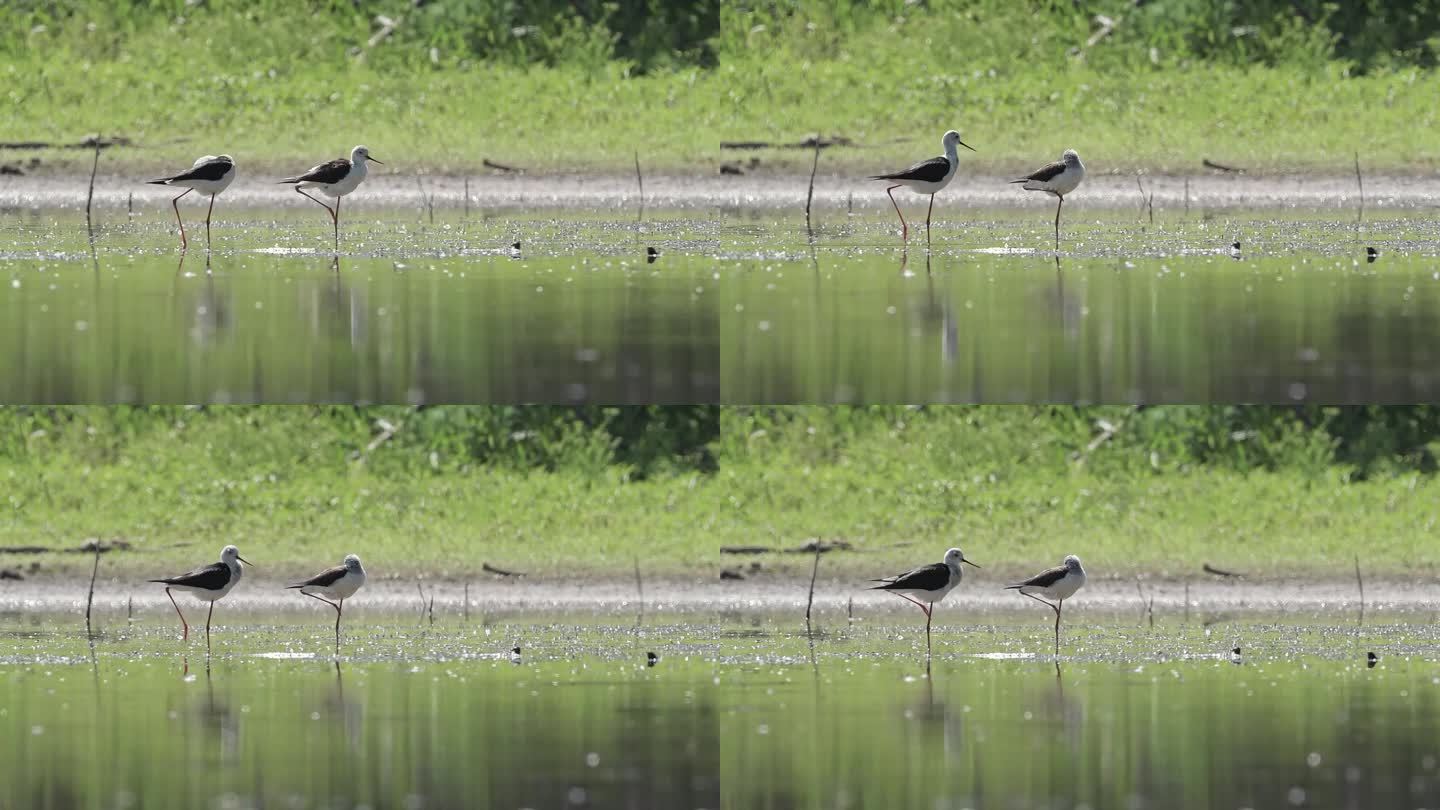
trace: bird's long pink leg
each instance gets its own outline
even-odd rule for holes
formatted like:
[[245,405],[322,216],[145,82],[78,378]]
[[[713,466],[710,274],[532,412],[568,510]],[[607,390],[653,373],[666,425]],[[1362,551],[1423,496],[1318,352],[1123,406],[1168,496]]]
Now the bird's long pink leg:
[[904,594],[892,592],[896,595],[914,604],[922,610],[928,617],[930,614],[930,609],[925,606],[924,604]]
[[211,601],[209,610],[207,614],[206,632],[207,644],[208,645],[210,637],[211,618],[213,617],[213,613],[214,601]]
[[336,218],[336,212],[322,202],[308,194],[297,185],[295,191],[325,209],[332,217],[333,222]]
[[211,216],[213,212],[213,207],[216,195],[212,193],[210,204],[207,210],[206,227],[207,245],[207,249],[209,249],[211,241]]
[[1057,207],[1057,211],[1055,221],[1056,250],[1059,251],[1059,226],[1061,211],[1062,206],[1063,208],[1063,195],[1057,195],[1058,200]]
[[166,587],[166,591],[167,597],[169,597],[179,616],[182,620],[182,625],[183,629],[182,634],[182,640],[188,640],[188,623],[186,620],[174,599],[170,588]]
[[931,214],[933,211],[934,194],[931,194],[929,206],[927,210],[927,218],[926,222],[927,230],[927,244],[930,236]]
[[182,241],[182,251],[188,247],[188,243],[185,230],[183,226],[183,221],[178,210],[178,200],[195,189],[187,189],[185,192],[172,199],[172,206],[175,211]]
[[893,189],[901,187],[900,185],[895,185],[887,188],[886,193],[890,198],[895,209],[902,223],[902,240],[908,241],[908,225],[905,221],[902,213],[893,197]]
[[338,254],[338,215],[341,202],[343,198],[337,196],[336,200],[337,200],[334,213],[335,243],[335,248]]

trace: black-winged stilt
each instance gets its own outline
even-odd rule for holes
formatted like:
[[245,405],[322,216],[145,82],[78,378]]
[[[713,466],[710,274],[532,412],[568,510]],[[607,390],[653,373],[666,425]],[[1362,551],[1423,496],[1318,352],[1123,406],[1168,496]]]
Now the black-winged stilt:
[[[367,175],[367,162],[384,163],[371,157],[367,146],[357,145],[352,150],[350,158],[339,158],[313,167],[304,174],[283,179],[279,183],[295,185],[296,191],[327,210],[331,216],[335,231],[335,245],[338,252],[338,214],[342,197],[354,191]],[[305,188],[315,188],[325,195],[337,199],[333,209],[305,192]]]
[[192,191],[211,194],[211,201],[207,210],[206,225],[207,249],[210,244],[210,227],[215,197],[229,186],[236,176],[234,159],[228,155],[206,155],[196,160],[190,170],[174,176],[147,181],[148,184],[166,185],[186,188],[184,192],[172,199],[172,206],[175,211],[182,241],[182,250],[188,248],[188,241],[178,207],[178,200]]
[[1027,176],[1010,181],[1012,183],[1022,183],[1025,190],[1041,191],[1052,194],[1058,198],[1055,225],[1056,251],[1059,249],[1059,225],[1061,209],[1065,195],[1073,192],[1085,176],[1085,169],[1076,151],[1068,148],[1063,154],[1061,160],[1049,164]]
[[934,194],[946,187],[953,178],[958,167],[957,145],[976,151],[962,142],[958,131],[950,130],[945,133],[942,139],[944,154],[915,164],[901,172],[871,176],[871,180],[881,180],[893,183],[886,190],[902,223],[902,239],[908,240],[908,226],[893,196],[893,188],[905,186],[918,193],[930,195],[930,205],[927,211],[927,239],[929,232]]
[[306,580],[289,585],[287,589],[299,589],[302,594],[316,599],[329,605],[337,611],[335,629],[337,645],[340,637],[340,627],[344,600],[354,595],[366,582],[366,574],[357,555],[351,554],[345,557],[342,565],[328,569]]
[[1006,589],[1016,589],[1023,595],[1041,602],[1052,609],[1056,615],[1055,630],[1055,650],[1058,657],[1059,645],[1059,634],[1063,601],[1073,596],[1086,582],[1086,574],[1077,555],[1068,555],[1063,564],[1046,570],[1022,582],[1006,586]]
[[962,582],[961,562],[979,568],[981,567],[966,559],[960,548],[951,548],[946,552],[943,562],[921,566],[905,573],[873,581],[883,583],[872,588],[891,592],[915,604],[927,616],[927,652],[930,645],[930,630],[933,605],[940,601]]
[[166,592],[182,621],[182,638],[188,639],[188,623],[174,599],[172,589],[187,592],[199,599],[211,603],[207,615],[206,630],[207,642],[210,634],[210,623],[215,602],[227,595],[240,580],[242,573],[241,563],[250,564],[239,555],[237,546],[227,545],[221,550],[220,561],[174,577],[148,580],[166,585]]

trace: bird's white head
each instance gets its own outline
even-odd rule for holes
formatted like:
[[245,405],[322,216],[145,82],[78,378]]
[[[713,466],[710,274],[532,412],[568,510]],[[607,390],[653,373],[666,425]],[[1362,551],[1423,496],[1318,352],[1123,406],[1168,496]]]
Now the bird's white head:
[[947,551],[944,559],[945,563],[953,569],[958,570],[961,563],[967,564],[980,569],[980,567],[966,558],[962,550],[958,548],[952,548]]
[[947,153],[955,152],[957,146],[963,146],[971,151],[975,151],[973,148],[963,142],[959,132],[955,130],[948,130],[942,138],[942,144]]
[[239,555],[238,548],[234,545],[227,545],[222,549],[221,556],[221,561],[227,565],[232,565],[238,561],[250,565],[249,561]]
[[344,559],[344,565],[348,570],[358,572],[362,570],[361,561],[357,554],[349,554]]
[[368,147],[361,145],[357,145],[352,149],[351,158],[352,165],[363,165],[366,161],[384,164],[371,156]]
[[1068,149],[1064,151],[1062,158],[1064,163],[1070,167],[1076,167],[1081,165],[1080,157],[1076,151],[1072,149]]
[[1065,567],[1072,571],[1078,571],[1082,570],[1081,561],[1079,557],[1075,555],[1068,555],[1064,560]]

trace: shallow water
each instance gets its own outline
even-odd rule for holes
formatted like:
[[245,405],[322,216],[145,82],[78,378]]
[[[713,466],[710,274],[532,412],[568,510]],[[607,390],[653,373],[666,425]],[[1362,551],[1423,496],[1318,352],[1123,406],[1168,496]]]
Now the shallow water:
[[44,210],[11,214],[0,226],[0,402],[217,402],[228,401],[449,402],[939,402],[948,401],[1380,403],[1426,401],[1440,395],[1440,228],[1411,212],[1376,211],[1359,224],[1342,210],[1162,210],[1154,223],[1132,211],[1067,206],[1059,255],[1054,249],[1049,208],[949,210],[936,217],[929,245],[912,199],[906,206],[915,228],[904,250],[889,210],[821,211],[812,231],[793,213],[734,207],[680,211],[566,210],[475,213],[356,209],[344,226],[338,259],[322,211],[236,209],[216,227],[214,255],[203,252],[203,227],[190,228],[194,246],[181,261],[167,210],[105,216],[92,247],[75,213]]
[[[8,752],[0,765],[0,808],[388,807],[715,807],[719,806],[717,716],[712,667],[690,646],[684,626],[632,630],[585,625],[482,626],[418,625],[411,617],[352,616],[338,659],[325,617],[317,612],[306,621],[291,615],[266,623],[217,626],[207,654],[201,627],[182,645],[175,628],[160,622],[103,630],[91,653],[82,633],[34,631],[32,622],[7,620],[6,652],[0,659],[0,733]],[[651,650],[661,656],[654,667],[645,664]],[[73,628],[74,615],[54,621]],[[521,644],[518,663],[508,652]]]
[[801,616],[740,610],[707,616],[513,613],[438,620],[361,608],[348,615],[338,658],[328,610],[227,614],[207,650],[201,626],[183,643],[171,616],[149,611],[131,623],[107,610],[91,646],[75,613],[4,612],[0,620],[0,733],[10,743],[0,767],[0,807],[660,807],[793,808],[918,807],[1092,808],[1435,807],[1440,797],[1440,665],[1434,621],[1415,611],[1294,614],[1198,611],[1149,623],[1142,615],[1080,606],[1066,617],[1059,661],[1052,656],[1052,624],[1044,608],[968,617],[952,609],[938,614],[929,659],[918,611],[867,612],[852,621],[831,610],[807,632]]
[[155,218],[100,228],[91,253],[82,220],[38,218],[9,232],[11,247],[0,252],[0,402],[303,402],[682,403],[719,400],[718,330],[709,265],[682,253],[647,263],[643,238],[650,230],[686,233],[683,220],[655,224],[642,234],[603,220],[421,223],[396,213],[359,215],[342,233],[341,255],[334,256],[329,229],[297,211],[216,227],[214,253],[205,253],[203,225],[189,229],[193,247],[184,254]]
[[[1433,628],[1395,623],[1366,629],[1324,624],[1282,625],[1250,620],[1211,626],[1163,624],[1155,629],[1113,616],[1098,628],[1088,616],[1066,630],[1061,661],[1053,660],[1047,616],[1023,622],[936,628],[933,663],[925,664],[923,624],[823,627],[811,646],[799,627],[764,620],[737,625],[735,649],[723,665],[722,776],[726,808],[1103,808],[1434,807],[1440,800],[1440,667],[1433,658]],[[1370,649],[1381,656],[1373,669],[1365,663]]]
[[[984,212],[938,224],[928,251],[921,222],[905,251],[873,215],[820,228],[813,247],[800,242],[787,252],[729,262],[722,297],[722,385],[726,402],[1182,402],[1362,403],[1426,401],[1440,391],[1440,279],[1436,225],[1429,221],[1390,215],[1362,227],[1315,211],[1260,215],[1232,212],[1149,223],[1125,212],[1071,212],[1057,257],[1050,220],[1038,213]],[[1380,251],[1376,262],[1367,261],[1366,246]]]

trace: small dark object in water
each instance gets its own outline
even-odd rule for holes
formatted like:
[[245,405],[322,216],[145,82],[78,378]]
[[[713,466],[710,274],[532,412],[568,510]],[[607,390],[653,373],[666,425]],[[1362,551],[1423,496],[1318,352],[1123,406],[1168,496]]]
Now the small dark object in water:
[[521,655],[521,646],[517,646],[512,648],[511,653],[516,656]]
[[741,572],[731,569],[725,569],[720,572],[720,580],[743,580],[745,577]]
[[1229,173],[1244,173],[1243,169],[1220,164],[1206,158],[1201,160],[1203,166],[1216,170]]
[[1378,656],[1373,652],[1367,652],[1367,668],[1374,668],[1378,662]]
[[654,263],[659,255],[659,251],[653,247],[647,247],[646,251],[647,257],[647,263]]
[[19,581],[24,579],[23,575],[18,571],[11,569],[0,569],[0,580],[15,580]]
[[24,173],[20,166],[12,164],[4,164],[0,166],[0,175],[22,176]]
[[511,244],[512,250],[519,251],[521,250],[522,244],[519,240]]
[[1379,256],[1379,251],[1373,247],[1367,247],[1366,250],[1367,263],[1374,263]]
[[647,652],[647,667],[654,667],[657,663],[659,659],[657,655],[653,652]]
[[742,175],[746,172],[737,164],[733,163],[722,163],[719,168],[719,173],[722,175]]

